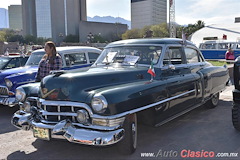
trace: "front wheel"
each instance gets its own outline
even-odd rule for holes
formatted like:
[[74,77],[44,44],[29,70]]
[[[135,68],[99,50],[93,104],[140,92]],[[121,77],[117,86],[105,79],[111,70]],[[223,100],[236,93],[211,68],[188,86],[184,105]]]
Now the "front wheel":
[[233,104],[232,113],[232,121],[233,125],[236,130],[240,131],[240,104],[239,103],[235,103]]
[[214,93],[216,94],[212,95],[211,99],[207,101],[206,105],[207,105],[208,108],[214,108],[218,105],[219,99],[219,93]]
[[120,141],[118,145],[119,149],[119,151],[123,154],[131,154],[136,150],[137,144],[137,116],[136,114],[132,114],[127,116],[126,115],[125,123],[124,121],[123,127],[125,132],[122,141]]

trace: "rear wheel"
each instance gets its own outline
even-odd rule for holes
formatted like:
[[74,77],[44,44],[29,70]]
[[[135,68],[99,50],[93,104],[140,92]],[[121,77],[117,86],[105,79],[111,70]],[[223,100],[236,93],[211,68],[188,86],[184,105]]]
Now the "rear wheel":
[[208,100],[206,104],[208,108],[214,108],[218,105],[219,99],[219,93],[215,93],[211,98],[212,99]]
[[238,130],[239,132],[240,130],[240,104],[239,103],[235,103],[233,104],[232,113],[232,121],[234,128]]
[[119,151],[123,154],[131,154],[136,150],[137,142],[137,116],[136,114],[132,114],[127,116],[126,117],[123,127],[125,132],[124,134],[124,138],[120,141],[118,145],[119,149]]

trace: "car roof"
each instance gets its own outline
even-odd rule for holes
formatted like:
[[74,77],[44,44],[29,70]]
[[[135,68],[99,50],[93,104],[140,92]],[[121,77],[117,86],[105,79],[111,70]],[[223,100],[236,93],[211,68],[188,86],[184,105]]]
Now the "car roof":
[[[85,46],[68,46],[64,47],[56,47],[57,52],[63,52],[75,50],[89,50],[94,51],[101,52],[101,50],[97,48],[93,47]],[[33,54],[35,52],[42,52],[40,51],[45,52],[44,49],[39,49],[34,51],[33,50]]]
[[[120,45],[126,45],[143,44],[153,44],[151,45],[156,44],[156,45],[159,44],[183,44],[183,39],[175,38],[145,38],[143,39],[132,39],[124,40],[113,42],[107,45],[106,48]],[[186,44],[195,46],[192,42],[188,41],[186,41]]]
[[8,58],[12,58],[25,57],[30,57],[27,55],[12,55],[8,56],[2,56],[0,57]]

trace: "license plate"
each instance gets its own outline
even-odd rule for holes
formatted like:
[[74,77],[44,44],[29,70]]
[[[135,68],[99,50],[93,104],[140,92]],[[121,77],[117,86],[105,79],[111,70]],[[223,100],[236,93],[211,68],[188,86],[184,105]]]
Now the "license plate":
[[50,139],[49,129],[40,128],[36,127],[33,128],[33,133],[34,137],[47,140],[51,140]]

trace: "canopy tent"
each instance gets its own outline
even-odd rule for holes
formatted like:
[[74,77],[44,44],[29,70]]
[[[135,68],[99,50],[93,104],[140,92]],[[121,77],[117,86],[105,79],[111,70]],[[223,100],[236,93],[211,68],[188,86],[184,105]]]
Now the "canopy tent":
[[199,47],[199,44],[205,41],[203,40],[206,39],[216,39],[220,41],[224,40],[225,39],[228,41],[237,42],[235,41],[240,41],[240,23],[234,23],[232,24],[217,24],[206,26],[203,28],[202,28],[191,35],[191,37],[189,37],[189,40],[193,42],[195,45]]

